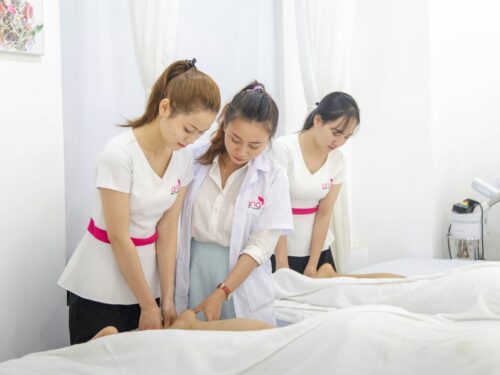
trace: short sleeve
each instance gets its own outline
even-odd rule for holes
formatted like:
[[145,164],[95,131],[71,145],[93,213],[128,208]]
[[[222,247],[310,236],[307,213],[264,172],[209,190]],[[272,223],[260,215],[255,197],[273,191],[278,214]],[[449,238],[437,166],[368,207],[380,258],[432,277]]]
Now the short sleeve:
[[116,145],[108,145],[102,152],[98,160],[96,167],[96,187],[109,189],[125,193],[130,193],[131,188],[133,167],[131,156],[126,151],[126,150]]
[[334,180],[334,185],[342,184],[344,182],[345,178],[345,159],[343,153],[339,150],[337,154],[335,155],[334,156],[333,162],[334,174],[333,178]]
[[283,169],[276,166],[276,169],[273,180],[267,193],[268,198],[263,207],[263,211],[260,216],[255,228],[256,231],[267,229],[275,229],[280,230],[282,235],[286,235],[293,231],[293,218],[292,213],[288,179],[287,175]]
[[260,265],[265,261],[270,258],[274,251],[279,238],[281,235],[281,231],[274,229],[264,230],[256,231],[250,234],[249,239],[246,245],[245,249],[241,254],[246,254],[250,256]]
[[271,158],[275,160],[281,167],[285,169],[288,173],[290,169],[290,156],[288,146],[279,139],[272,143],[270,154]]
[[187,149],[185,155],[184,172],[183,177],[181,180],[181,186],[187,186],[192,181],[194,177],[193,168],[193,157],[192,153],[188,150]]

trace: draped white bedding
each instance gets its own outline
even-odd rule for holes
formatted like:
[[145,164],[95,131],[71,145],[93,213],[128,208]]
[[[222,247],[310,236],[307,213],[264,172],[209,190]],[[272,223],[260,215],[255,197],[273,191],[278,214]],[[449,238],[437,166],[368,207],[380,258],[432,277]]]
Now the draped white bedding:
[[500,320],[500,263],[496,262],[475,263],[434,274],[408,277],[404,279],[360,279],[350,278],[312,279],[289,270],[279,270],[274,274],[277,314],[279,320],[293,322],[302,320],[300,309],[304,310],[305,317],[317,315],[317,311],[326,311],[335,308],[343,308],[362,305],[386,305],[400,307],[410,312],[426,314],[438,314],[446,318],[459,321],[466,320],[491,319]]
[[[308,279],[289,271],[279,271],[275,276],[278,304],[289,305],[288,311],[303,310],[317,316],[282,328],[253,332],[217,332],[169,330],[126,333],[107,337],[84,344],[30,355],[0,364],[0,374],[251,374],[326,374],[330,373],[351,374],[500,374],[500,266],[490,263],[462,267],[432,275],[412,277],[404,280],[357,280],[348,278],[317,280]],[[278,306],[278,314],[287,309]]]

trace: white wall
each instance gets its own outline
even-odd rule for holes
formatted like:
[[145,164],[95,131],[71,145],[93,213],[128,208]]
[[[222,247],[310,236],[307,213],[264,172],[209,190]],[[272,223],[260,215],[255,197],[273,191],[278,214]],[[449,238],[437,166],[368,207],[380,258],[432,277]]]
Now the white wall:
[[267,91],[274,97],[277,89],[275,79],[277,66],[275,65],[276,53],[276,43],[274,39],[274,2],[263,0],[254,1],[236,0],[220,0],[216,2],[210,2],[195,0],[182,0],[180,4],[176,57],[180,59],[196,57],[198,61],[197,66],[211,76],[218,84],[221,90],[224,102],[230,100],[234,94],[254,78],[265,84]]
[[60,67],[59,18],[58,2],[46,1],[44,5],[44,16],[45,52],[43,56],[31,56],[0,53],[0,74],[2,81],[0,88],[0,125],[2,132],[0,139],[0,170],[2,171],[0,233],[2,240],[0,248],[0,361],[20,356],[29,352],[49,349],[67,344],[65,304],[65,293],[56,286],[56,281],[65,264],[64,245],[65,239],[63,141]]
[[95,193],[94,186],[94,165],[100,151],[109,139],[122,130],[115,125],[124,123],[126,118],[133,118],[140,115],[143,109],[144,95],[137,71],[131,35],[128,2],[119,0],[111,0],[104,2],[97,0],[65,0],[60,2],[61,16],[62,75],[64,114],[65,170],[66,196],[66,214],[67,232],[66,251],[68,260],[81,239],[91,216],[92,202]]
[[[434,178],[439,184],[436,188],[437,227],[440,234],[447,230],[450,217],[449,212],[452,204],[466,198],[473,198],[480,201],[485,199],[471,189],[470,184],[475,176],[492,183],[500,177],[500,149],[498,143],[500,139],[500,108],[498,104],[500,100],[500,51],[496,46],[500,45],[500,25],[497,18],[500,13],[500,3],[496,1],[486,0],[472,2],[464,0],[457,1],[441,0],[429,2],[431,109],[432,124],[435,131],[433,135],[435,159],[440,161],[435,165]],[[488,228],[490,233],[485,240],[485,258],[500,260],[500,204],[493,207],[488,216]],[[434,240],[439,245],[444,246],[444,237],[440,236]]]
[[[452,204],[468,197],[484,200],[469,187],[475,175],[493,183],[500,175],[498,143],[500,128],[497,124],[500,114],[498,86],[500,82],[500,51],[492,46],[500,45],[500,24],[495,20],[500,10],[499,2],[485,0],[476,2],[443,0],[423,2],[415,0],[384,0],[380,1],[358,0],[353,51],[352,87],[354,97],[358,100],[362,113],[362,123],[360,131],[353,140],[353,212],[354,232],[360,247],[368,249],[370,263],[403,256],[447,257],[446,235],[450,221]],[[491,234],[486,239],[486,256],[492,259],[500,259],[500,206],[491,209],[488,225]]]
[[431,130],[429,109],[428,24],[427,2],[415,1],[384,0],[375,2],[368,0],[358,0],[357,5],[352,53],[352,93],[361,108],[361,128],[352,141],[352,191],[353,227],[359,247],[369,249],[369,262],[373,262],[404,256],[423,256],[431,257],[435,255],[431,236],[433,229],[430,219],[432,215],[432,204],[428,201],[432,198],[431,153]]
[[284,57],[283,62],[284,86],[282,102],[283,106],[280,110],[280,116],[284,119],[282,133],[287,134],[298,131],[302,129],[303,123],[308,114],[301,71],[297,41],[295,10],[295,2],[289,1],[284,1],[282,10],[283,24],[283,49]]

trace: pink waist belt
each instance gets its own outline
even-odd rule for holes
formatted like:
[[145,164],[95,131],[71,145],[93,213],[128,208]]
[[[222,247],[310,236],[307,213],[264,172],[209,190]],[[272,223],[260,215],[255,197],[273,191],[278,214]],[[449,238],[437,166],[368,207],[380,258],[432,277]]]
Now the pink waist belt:
[[311,208],[292,208],[292,214],[295,215],[308,215],[316,213],[318,210],[318,206]]
[[[99,227],[95,226],[94,220],[91,218],[87,229],[89,233],[93,235],[93,237],[102,242],[110,244],[107,232]],[[131,238],[131,239],[135,246],[143,246],[155,243],[158,236],[156,230],[153,235],[147,238]]]

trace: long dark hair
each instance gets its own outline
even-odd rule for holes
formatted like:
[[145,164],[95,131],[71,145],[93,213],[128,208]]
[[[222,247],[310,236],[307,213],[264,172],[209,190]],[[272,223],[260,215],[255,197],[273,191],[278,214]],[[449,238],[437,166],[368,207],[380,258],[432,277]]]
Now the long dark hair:
[[170,117],[172,117],[179,113],[191,113],[200,110],[205,110],[216,113],[219,111],[221,103],[220,91],[216,83],[211,77],[197,69],[195,65],[196,59],[191,60],[179,60],[169,65],[160,76],[155,83],[152,89],[143,115],[136,119],[127,121],[124,127],[129,127],[136,128],[151,122],[157,117],[160,103],[165,98],[169,99],[172,110]]
[[271,139],[276,134],[279,113],[277,105],[270,95],[266,92],[263,84],[257,81],[253,81],[238,92],[231,101],[224,106],[217,120],[219,125],[211,140],[211,144],[209,148],[197,161],[201,164],[211,164],[216,156],[226,152],[226,148],[224,143],[225,131],[228,123],[237,118],[241,118],[246,120],[263,124],[268,132]]
[[360,121],[360,112],[357,103],[349,94],[341,92],[332,92],[324,97],[317,105],[315,109],[308,115],[304,123],[302,131],[308,130],[313,127],[313,122],[316,115],[320,116],[323,122],[332,122],[340,118],[343,118],[342,124],[339,125],[343,128],[348,124],[351,119],[354,119],[358,125]]

